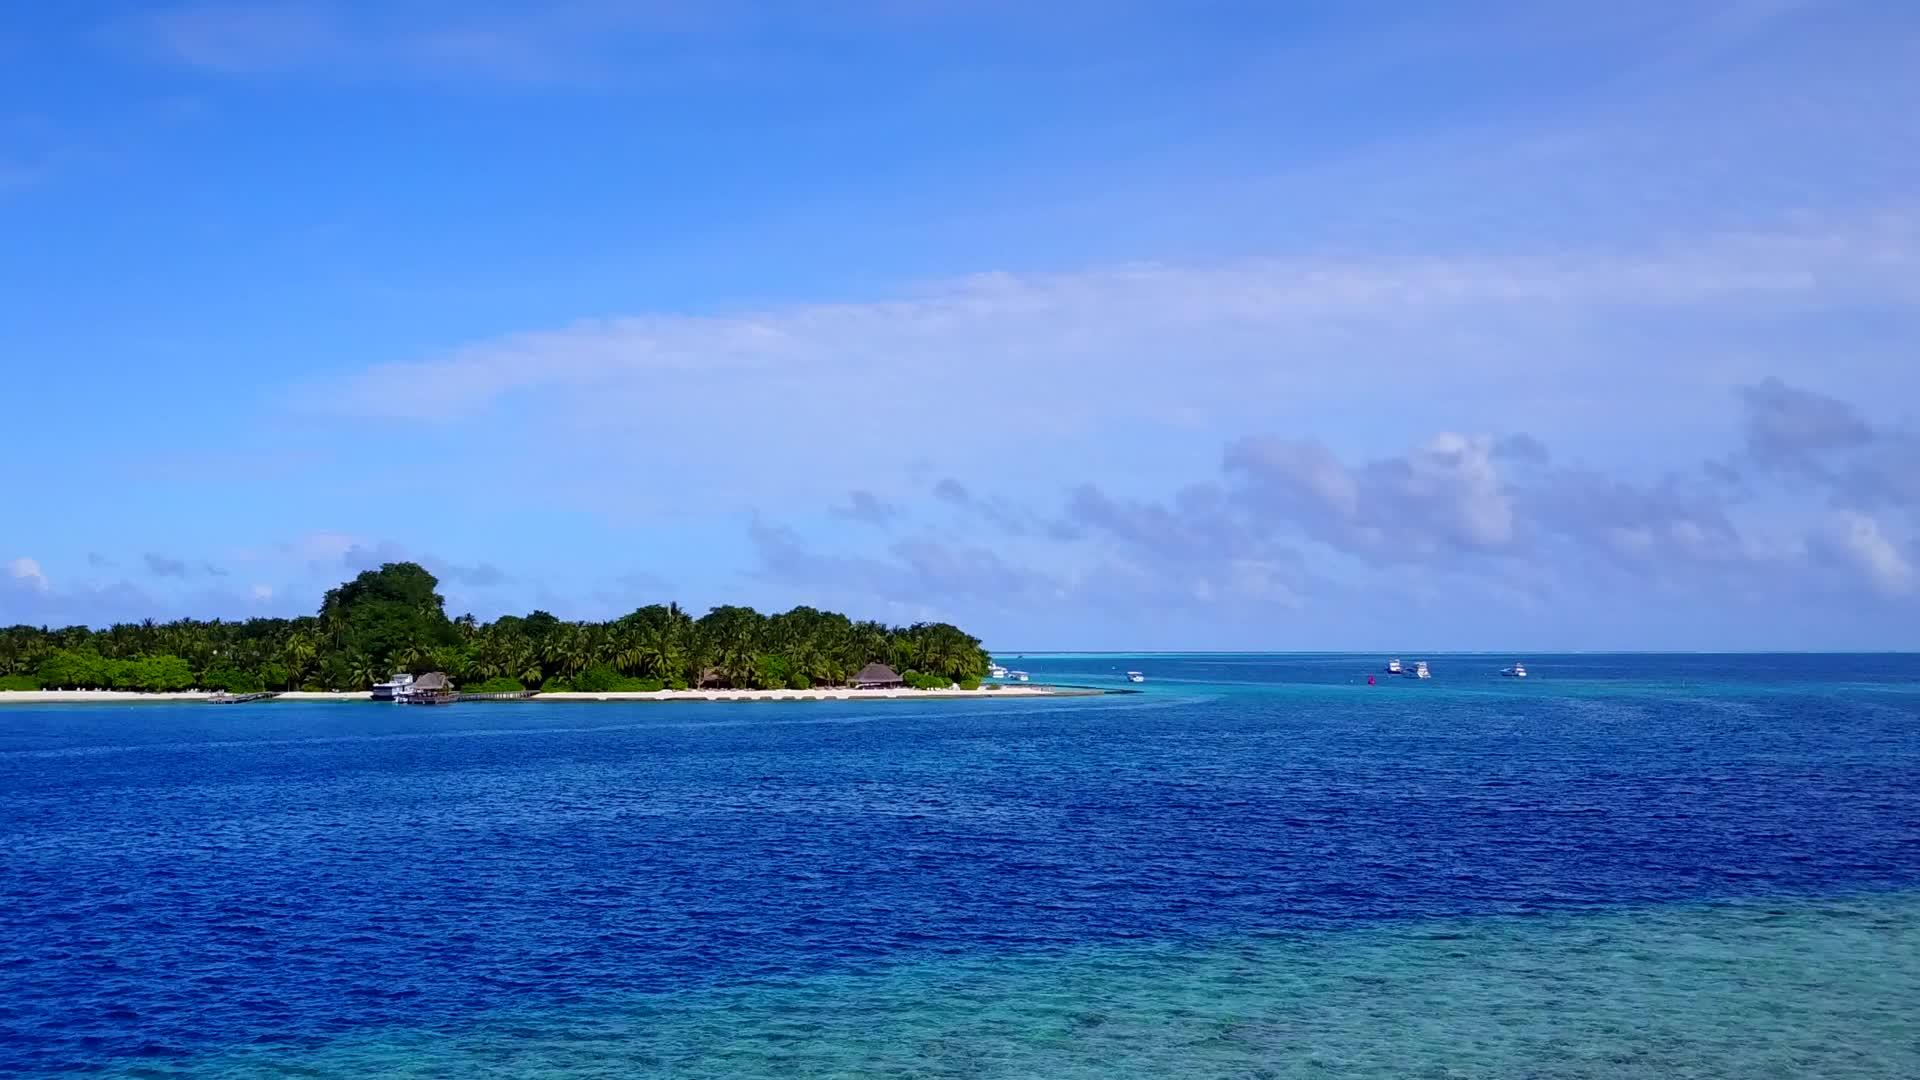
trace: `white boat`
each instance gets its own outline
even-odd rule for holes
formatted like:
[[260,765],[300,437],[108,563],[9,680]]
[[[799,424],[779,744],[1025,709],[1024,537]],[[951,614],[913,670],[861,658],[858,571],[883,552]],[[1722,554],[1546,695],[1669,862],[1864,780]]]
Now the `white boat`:
[[1396,658],[1390,660],[1386,667],[1386,672],[1391,675],[1401,675],[1403,671],[1402,663],[1400,659]]
[[1508,677],[1523,678],[1527,677],[1527,672],[1523,664],[1517,662],[1502,671],[1502,675]]
[[1407,673],[1409,677],[1417,679],[1430,679],[1431,676],[1427,662],[1423,661],[1416,661],[1411,671]]
[[1003,679],[1007,677],[1009,673],[1007,668],[997,664],[993,664],[989,666],[988,675],[990,678]]
[[1030,677],[1028,673],[1024,671],[1009,671],[1006,676],[1009,680],[1022,683],[1030,682]]
[[372,688],[372,701],[398,701],[404,699],[411,690],[415,680],[413,675],[405,673],[396,673],[388,681],[374,684]]
[[1129,682],[1134,683],[1144,683],[1145,677],[1143,673],[1136,671],[1129,671],[1125,673]]

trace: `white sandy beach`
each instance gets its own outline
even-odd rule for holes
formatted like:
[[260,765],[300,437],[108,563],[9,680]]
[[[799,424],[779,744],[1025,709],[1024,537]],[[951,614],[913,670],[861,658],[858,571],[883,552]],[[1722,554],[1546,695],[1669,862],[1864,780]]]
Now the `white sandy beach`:
[[[1020,685],[991,690],[940,690],[824,688],[808,690],[702,690],[638,692],[567,692],[538,694],[533,700],[552,701],[766,701],[927,699],[1044,696],[1070,692],[1044,686]],[[99,690],[0,691],[0,704],[95,704],[185,701],[204,701],[213,696],[213,691],[147,692]],[[370,701],[370,692],[325,692],[293,691],[279,693],[274,701]]]
[[342,701],[370,701],[372,696],[370,691],[347,692],[329,691],[318,692],[308,691],[287,691],[277,693],[277,700]]
[[560,692],[539,694],[536,700],[571,701],[671,701],[675,700],[742,701],[869,700],[1046,696],[1062,692],[1042,685],[1004,686],[996,690],[944,690],[821,688],[806,690],[702,690],[636,692]]
[[[38,691],[0,691],[0,704],[89,704],[187,701],[205,701],[215,695],[214,691],[195,690],[172,692],[146,692],[103,690],[42,690]],[[278,693],[278,700],[309,700],[360,701],[370,700],[371,692],[306,692],[294,691]]]

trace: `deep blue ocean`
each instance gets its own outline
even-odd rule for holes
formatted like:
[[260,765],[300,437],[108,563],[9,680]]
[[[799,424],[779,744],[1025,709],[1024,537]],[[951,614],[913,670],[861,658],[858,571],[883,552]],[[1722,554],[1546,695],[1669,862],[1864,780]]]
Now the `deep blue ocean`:
[[1004,655],[1038,680],[1117,688],[1130,667],[1148,674],[1138,693],[1090,697],[882,703],[473,703],[432,710],[359,703],[0,706],[0,1076],[93,1072],[127,1076],[1454,1076],[1467,1077],[1920,1077],[1920,656],[1527,656],[1527,681],[1497,675],[1514,656],[1430,656],[1432,681],[1386,678],[1383,656]]

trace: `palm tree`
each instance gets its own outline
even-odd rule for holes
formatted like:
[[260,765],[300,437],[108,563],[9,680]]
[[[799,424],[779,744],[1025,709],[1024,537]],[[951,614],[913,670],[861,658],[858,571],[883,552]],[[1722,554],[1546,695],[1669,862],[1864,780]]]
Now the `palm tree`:
[[447,645],[434,648],[430,651],[429,662],[431,668],[444,673],[457,684],[467,680],[470,669],[467,654],[460,647]]
[[377,663],[373,657],[363,652],[350,653],[347,660],[347,674],[361,688],[370,687],[382,678]]
[[281,651],[282,660],[288,672],[288,688],[291,689],[298,684],[316,655],[317,647],[313,639],[304,633],[297,632],[288,637]]
[[324,635],[337,647],[343,645],[350,629],[349,611],[342,605],[335,604],[324,607],[320,619]]
[[530,642],[522,642],[515,651],[510,653],[510,665],[508,669],[524,686],[539,687],[543,680],[543,668],[536,652]]
[[615,667],[624,673],[666,679],[674,668],[676,652],[664,619],[629,617],[607,628],[609,638],[605,650]]
[[575,624],[550,637],[543,652],[543,657],[549,666],[568,677],[576,675],[602,660],[603,649],[602,638],[591,626]]
[[393,663],[408,671],[417,673],[424,671],[432,658],[428,647],[418,643],[410,643],[396,652],[393,658]]
[[540,644],[540,659],[546,667],[556,672],[563,673],[567,672],[567,662],[571,652],[570,634],[564,631],[551,634]]

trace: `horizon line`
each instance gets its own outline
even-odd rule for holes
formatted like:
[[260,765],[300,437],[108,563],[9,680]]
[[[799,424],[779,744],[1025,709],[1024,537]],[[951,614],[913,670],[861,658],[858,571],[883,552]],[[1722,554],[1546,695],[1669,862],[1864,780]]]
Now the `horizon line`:
[[[1920,656],[1920,649],[1552,649],[1540,651],[1481,649],[1399,650],[1401,656],[1812,656]],[[1044,649],[1002,650],[986,647],[989,654],[997,657],[1004,653],[1019,656],[1124,656],[1128,657],[1202,655],[1223,656],[1310,656],[1393,655],[1396,650],[1342,649],[1304,650],[1300,649],[1244,650],[1222,649],[1093,650],[1075,649]]]

